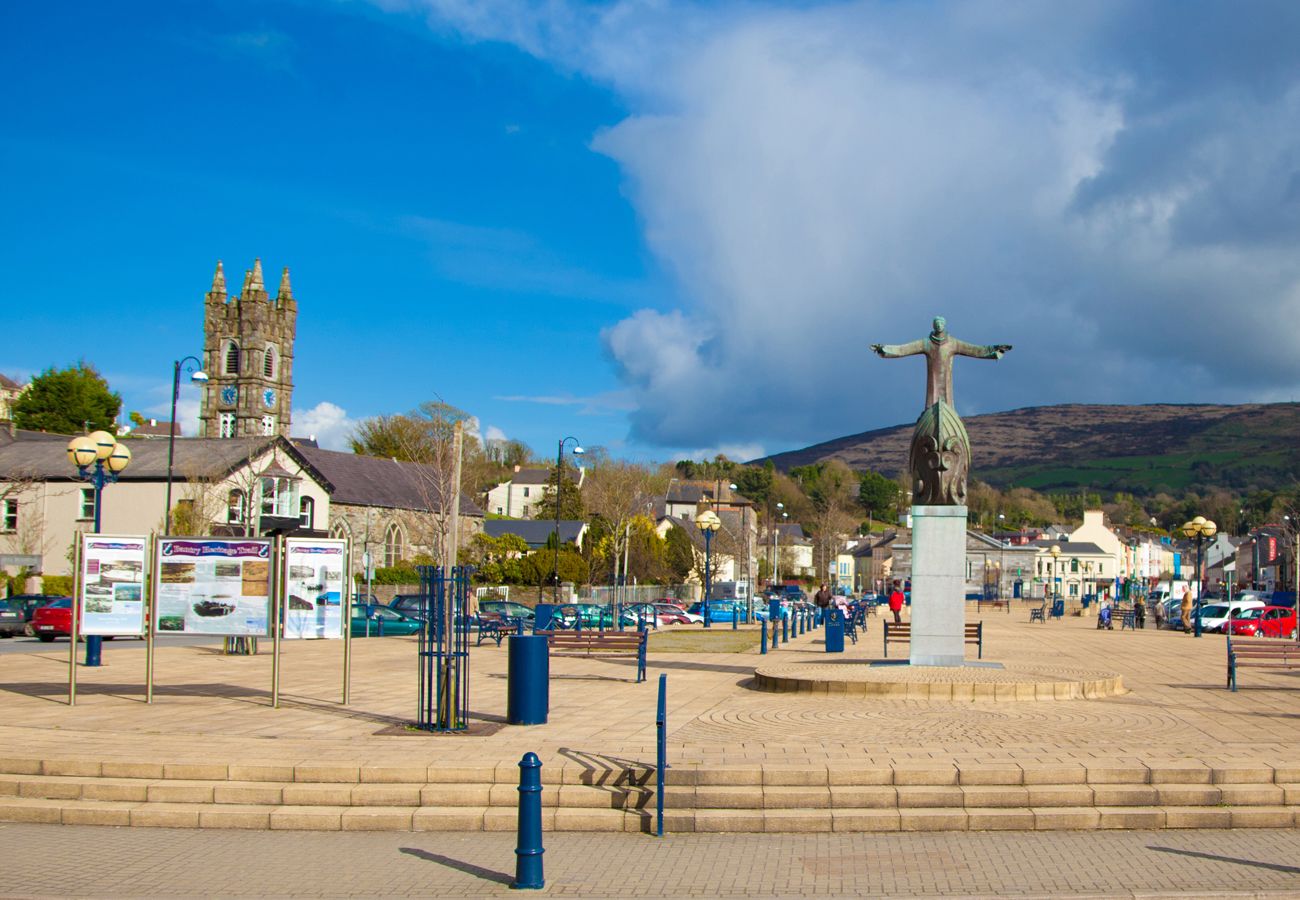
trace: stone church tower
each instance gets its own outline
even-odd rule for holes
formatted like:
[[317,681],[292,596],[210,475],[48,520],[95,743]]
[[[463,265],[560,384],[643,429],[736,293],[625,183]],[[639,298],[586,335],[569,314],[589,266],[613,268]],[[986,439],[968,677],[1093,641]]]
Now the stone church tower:
[[292,294],[288,267],[283,272],[277,294],[272,301],[264,285],[260,258],[245,275],[240,295],[228,299],[222,263],[218,261],[210,291],[206,295],[204,325],[204,370],[210,378],[203,390],[200,418],[202,437],[289,436],[292,393],[292,368],[297,306]]

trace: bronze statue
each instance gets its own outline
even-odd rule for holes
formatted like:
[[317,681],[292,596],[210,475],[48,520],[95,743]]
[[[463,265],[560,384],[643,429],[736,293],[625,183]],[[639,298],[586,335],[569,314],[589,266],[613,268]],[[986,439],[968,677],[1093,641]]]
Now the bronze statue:
[[1004,353],[1012,349],[1011,345],[975,345],[951,337],[946,331],[946,320],[937,316],[933,321],[933,330],[926,338],[899,345],[872,344],[871,349],[883,358],[898,358],[913,355],[925,355],[927,362],[927,382],[925,408],[916,423],[909,454],[909,463],[913,484],[913,502],[920,505],[965,505],[970,459],[969,437],[952,403],[952,357],[959,355],[985,359],[1000,359]]

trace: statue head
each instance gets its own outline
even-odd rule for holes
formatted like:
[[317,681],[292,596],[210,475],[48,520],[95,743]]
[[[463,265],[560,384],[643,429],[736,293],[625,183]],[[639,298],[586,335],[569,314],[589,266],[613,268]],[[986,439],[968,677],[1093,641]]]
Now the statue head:
[[933,336],[937,337],[941,337],[944,335],[946,327],[946,320],[942,316],[933,318]]

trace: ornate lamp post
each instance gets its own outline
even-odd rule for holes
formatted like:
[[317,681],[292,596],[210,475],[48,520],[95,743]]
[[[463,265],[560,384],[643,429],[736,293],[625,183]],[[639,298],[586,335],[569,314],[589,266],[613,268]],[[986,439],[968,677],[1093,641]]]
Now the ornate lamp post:
[[[94,504],[93,525],[94,533],[99,533],[101,529],[102,492],[105,484],[115,482],[119,474],[130,464],[131,452],[125,445],[118,443],[112,435],[105,431],[97,431],[88,435],[75,437],[67,445],[68,459],[77,469],[80,478],[92,484],[94,488]],[[100,666],[102,646],[102,637],[97,635],[86,636],[86,666]],[[79,598],[74,598],[73,603],[79,602]]]
[[1217,532],[1216,523],[1201,516],[1197,516],[1182,526],[1182,532],[1186,537],[1195,539],[1197,551],[1196,574],[1197,589],[1194,628],[1194,636],[1199,638],[1202,634],[1201,611],[1203,588],[1203,544],[1205,539],[1213,537]]
[[574,445],[572,452],[575,456],[581,456],[584,452],[577,437],[568,436],[558,441],[556,472],[556,497],[554,535],[555,533],[554,584],[553,603],[558,605],[559,595],[559,575],[560,535],[559,530],[560,520],[563,454],[566,443],[572,441]]
[[1052,559],[1052,593],[1054,602],[1060,598],[1059,573],[1059,561],[1061,553],[1058,546],[1052,545],[1050,552]]
[[207,375],[202,369],[202,362],[193,356],[188,356],[174,363],[173,386],[171,401],[171,418],[168,442],[168,457],[165,508],[165,523],[164,534],[171,534],[171,500],[173,477],[173,470],[177,407],[182,365],[186,367],[186,371],[191,372],[191,381],[202,385],[209,380]]
[[[750,536],[746,526],[746,505],[741,505],[741,527],[745,557],[746,601],[745,621],[747,625],[752,617],[753,597],[753,583],[751,571],[751,562],[752,556],[750,540]],[[729,483],[729,489],[734,492],[738,490],[738,486],[734,483]]]
[[704,584],[703,623],[704,628],[711,627],[710,601],[711,597],[711,539],[713,535],[721,526],[721,521],[717,514],[709,509],[697,516],[696,525],[704,535],[706,544],[706,566]]

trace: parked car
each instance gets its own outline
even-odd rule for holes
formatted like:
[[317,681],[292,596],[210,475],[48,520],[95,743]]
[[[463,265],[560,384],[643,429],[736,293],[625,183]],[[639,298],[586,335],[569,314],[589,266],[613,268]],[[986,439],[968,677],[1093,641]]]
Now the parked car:
[[598,604],[565,604],[556,608],[553,614],[553,621],[560,629],[573,629],[579,627],[579,621],[581,629],[608,629],[614,626],[613,613],[611,607]]
[[1225,602],[1203,605],[1201,611],[1201,624],[1202,630],[1214,633],[1226,633],[1228,622],[1241,617],[1244,611],[1250,609],[1262,609],[1267,605],[1257,600],[1235,600],[1230,604]]
[[52,594],[20,594],[10,596],[6,601],[11,605],[20,605],[25,622],[31,622],[36,610],[56,600],[63,599],[69,599],[66,595]]
[[1296,625],[1295,611],[1287,607],[1267,606],[1267,607],[1244,610],[1240,619],[1235,619],[1231,624],[1232,634],[1239,636],[1288,637],[1294,632]]
[[478,603],[479,612],[486,613],[505,618],[515,618],[522,619],[526,625],[531,626],[535,619],[535,612],[533,608],[513,601],[491,600],[485,600]]
[[628,605],[623,608],[623,624],[638,627],[643,619],[647,621],[653,620],[654,624],[658,627],[680,624],[691,624],[691,618],[679,607],[669,604],[643,602]]
[[21,603],[11,603],[7,601],[0,601],[0,637],[8,637],[20,635],[26,632],[27,623]]
[[396,595],[387,607],[405,616],[417,619],[421,618],[420,613],[420,608],[423,597],[417,594],[410,594],[406,595]]
[[[709,617],[710,623],[725,623],[730,624],[734,619],[743,622],[746,608],[744,603],[731,600],[709,600]],[[703,602],[697,602],[690,607],[688,612],[700,616],[703,622]]]
[[375,605],[373,617],[367,617],[365,605],[354,607],[350,625],[352,637],[380,637],[380,623],[382,622],[382,636],[398,636],[416,634],[423,625],[419,619],[405,615],[389,607]]
[[702,624],[703,618],[699,614],[688,611],[686,602],[676,598],[661,598],[654,601],[655,605],[669,607],[679,612],[686,620],[688,624]]
[[67,637],[71,635],[72,598],[61,597],[35,610],[31,623],[33,633],[41,642],[52,642],[57,637]]

